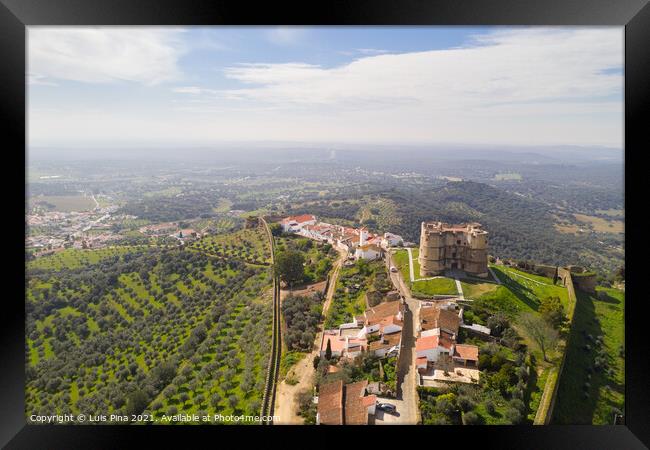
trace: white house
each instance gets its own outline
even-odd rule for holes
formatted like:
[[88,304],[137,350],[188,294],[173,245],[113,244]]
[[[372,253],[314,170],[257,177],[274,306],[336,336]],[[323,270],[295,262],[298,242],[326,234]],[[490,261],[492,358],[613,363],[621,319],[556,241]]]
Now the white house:
[[303,226],[308,225],[312,225],[316,224],[316,216],[309,214],[304,214],[297,216],[290,216],[284,219],[280,222],[283,232],[297,232],[301,230]]
[[452,340],[444,336],[433,335],[418,338],[416,341],[416,358],[425,358],[430,362],[437,362],[441,354],[442,355],[453,355],[454,349],[454,344]]
[[354,256],[356,260],[362,259],[369,260],[375,260],[380,258],[382,250],[377,245],[371,244],[367,244],[363,245],[359,245],[355,251]]
[[389,247],[393,247],[403,245],[404,241],[402,237],[398,235],[392,233],[386,232],[381,240],[381,245],[384,249],[388,249]]

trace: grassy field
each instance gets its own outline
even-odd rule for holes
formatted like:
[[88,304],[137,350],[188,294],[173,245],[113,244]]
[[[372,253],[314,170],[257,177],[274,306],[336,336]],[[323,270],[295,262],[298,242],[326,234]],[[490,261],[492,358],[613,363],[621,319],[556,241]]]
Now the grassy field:
[[624,233],[624,222],[621,220],[609,220],[598,217],[581,214],[574,214],[575,218],[580,222],[584,223],[590,226],[594,231],[604,233]]
[[[39,196],[30,198],[30,205],[43,204],[47,209],[51,209],[62,212],[81,211],[87,211],[91,210],[95,207],[95,203],[92,198],[81,195],[67,195],[63,196]],[[47,205],[52,205],[51,207]]]
[[463,294],[465,298],[470,299],[477,298],[485,294],[490,293],[496,291],[499,285],[495,283],[491,283],[481,282],[474,280],[465,279],[461,281],[461,286],[463,290]]
[[506,266],[491,266],[492,269],[503,284],[493,291],[487,293],[480,297],[483,299],[493,299],[496,304],[502,304],[506,310],[513,313],[525,311],[531,311],[536,312],[540,304],[540,299],[553,296],[559,297],[562,304],[566,311],[569,307],[568,302],[568,294],[566,288],[560,285],[553,285],[552,279],[545,277],[525,272]]
[[512,181],[514,180],[519,181],[523,179],[521,175],[518,173],[501,173],[494,176],[494,180],[499,181]]
[[416,281],[410,285],[413,296],[420,298],[430,297],[436,295],[457,295],[458,293],[455,280],[448,278],[441,277],[432,279]]
[[[567,348],[567,359],[560,383],[553,415],[552,422],[560,424],[612,424],[614,408],[623,411],[624,403],[624,358],[622,354],[624,343],[624,292],[614,289],[597,288],[599,295],[594,296],[577,290],[577,301],[574,322]],[[602,342],[597,340],[602,335]]]

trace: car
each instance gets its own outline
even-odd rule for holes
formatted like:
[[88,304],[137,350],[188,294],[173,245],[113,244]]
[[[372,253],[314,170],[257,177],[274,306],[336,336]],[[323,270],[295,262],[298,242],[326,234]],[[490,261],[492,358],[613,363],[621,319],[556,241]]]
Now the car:
[[390,269],[390,271],[394,273],[398,271],[396,267],[395,266],[391,266]]
[[392,404],[388,403],[382,403],[378,402],[376,406],[379,409],[384,411],[388,413],[395,413],[396,411],[396,406]]

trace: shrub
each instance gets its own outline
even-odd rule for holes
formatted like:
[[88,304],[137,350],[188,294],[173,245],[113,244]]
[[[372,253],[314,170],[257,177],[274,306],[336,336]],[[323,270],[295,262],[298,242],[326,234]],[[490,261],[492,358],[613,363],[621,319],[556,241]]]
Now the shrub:
[[480,424],[481,420],[480,416],[475,412],[474,411],[470,411],[463,414],[463,423],[466,425],[476,425]]

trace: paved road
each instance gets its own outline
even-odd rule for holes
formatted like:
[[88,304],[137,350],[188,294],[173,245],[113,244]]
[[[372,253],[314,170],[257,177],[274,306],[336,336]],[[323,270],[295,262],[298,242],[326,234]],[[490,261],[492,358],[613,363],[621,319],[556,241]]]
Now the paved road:
[[[417,393],[417,384],[415,362],[416,357],[415,346],[419,321],[419,301],[411,296],[410,290],[404,283],[400,273],[390,272],[390,278],[395,288],[405,297],[406,309],[404,316],[404,327],[402,331],[402,344],[397,371],[397,399],[400,403],[398,407],[399,416],[394,416],[386,420],[392,423],[403,424],[417,424],[420,420],[419,407]],[[395,265],[387,252],[388,266]]]

